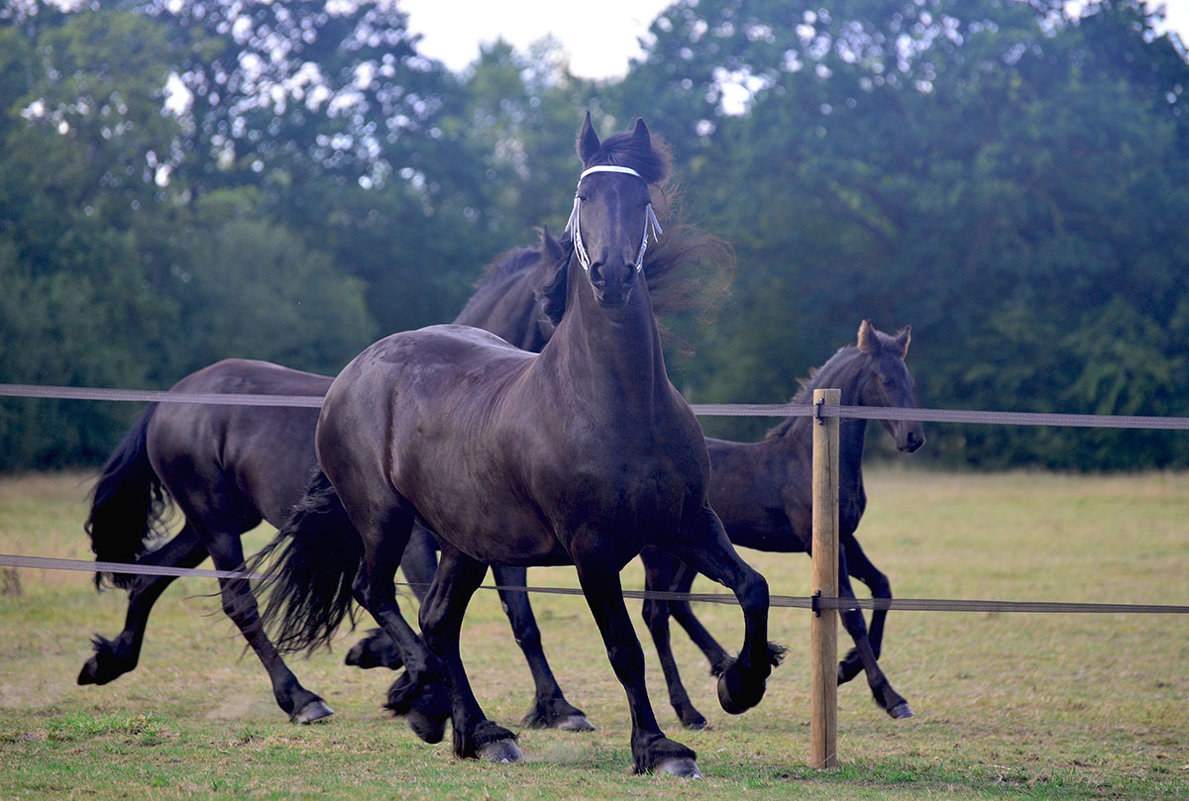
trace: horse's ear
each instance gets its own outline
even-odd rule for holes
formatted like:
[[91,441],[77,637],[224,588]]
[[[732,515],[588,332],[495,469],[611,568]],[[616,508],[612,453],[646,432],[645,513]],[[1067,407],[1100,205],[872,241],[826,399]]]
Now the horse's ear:
[[860,351],[867,354],[873,354],[879,351],[879,344],[875,329],[868,320],[864,319],[861,324],[858,332],[857,345]]
[[589,110],[586,113],[583,125],[579,134],[578,143],[578,154],[585,166],[588,160],[596,154],[600,146],[600,141],[592,126],[591,117]]
[[897,336],[896,341],[900,348],[900,357],[902,360],[906,359],[911,339],[911,327],[909,324],[899,331]]
[[646,125],[642,118],[638,118],[632,135],[634,140],[638,143],[641,148],[645,150],[651,149],[651,143],[650,134]]
[[541,231],[541,236],[540,251],[545,258],[547,263],[551,264],[555,264],[565,258],[565,252],[560,242],[549,233],[547,226],[542,226]]

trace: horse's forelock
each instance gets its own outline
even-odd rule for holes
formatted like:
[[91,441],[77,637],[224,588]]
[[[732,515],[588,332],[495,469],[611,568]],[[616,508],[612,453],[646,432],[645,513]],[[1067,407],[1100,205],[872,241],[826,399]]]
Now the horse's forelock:
[[671,169],[671,157],[667,147],[652,140],[639,138],[632,132],[620,132],[612,135],[603,140],[597,150],[584,163],[585,167],[608,165],[626,167],[636,170],[648,184],[662,183],[669,176]]

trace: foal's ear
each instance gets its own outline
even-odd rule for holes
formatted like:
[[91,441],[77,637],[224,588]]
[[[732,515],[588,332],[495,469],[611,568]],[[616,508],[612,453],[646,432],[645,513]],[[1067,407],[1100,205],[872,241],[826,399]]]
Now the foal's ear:
[[909,324],[899,331],[895,340],[900,348],[900,357],[902,360],[906,359],[911,338],[911,327]]
[[588,160],[596,154],[600,146],[600,141],[592,126],[589,109],[586,113],[584,122],[578,137],[578,154],[584,165],[586,164]]
[[565,252],[558,240],[552,236],[548,230],[547,226],[542,226],[541,233],[540,252],[545,259],[547,264],[555,264],[565,258]]
[[864,319],[861,324],[858,332],[857,345],[860,351],[867,354],[873,354],[879,351],[879,342],[876,334],[876,330],[868,320]]

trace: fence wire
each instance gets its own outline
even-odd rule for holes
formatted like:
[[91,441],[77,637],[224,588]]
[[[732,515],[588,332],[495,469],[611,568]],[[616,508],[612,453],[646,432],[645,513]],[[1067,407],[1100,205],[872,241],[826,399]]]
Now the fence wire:
[[[1189,417],[1174,417],[983,411],[972,410],[853,406],[816,407],[811,404],[690,404],[697,416],[738,417],[767,417],[818,416],[875,420],[915,420],[923,422],[1161,430],[1189,430]],[[0,397],[130,402],[185,403],[282,407],[320,408],[323,399],[319,396],[202,393],[18,384],[0,384]]]
[[[770,597],[770,607],[814,610],[829,609],[844,611],[859,609],[888,611],[987,612],[1066,614],[1073,613],[1148,614],[1189,614],[1189,606],[1155,604],[1041,602],[945,599],[859,598],[855,599],[774,595]],[[0,567],[111,573],[172,577],[261,580],[269,578],[268,574],[101,561],[0,554]],[[627,599],[738,605],[736,597],[729,593],[684,593],[665,591],[624,589],[623,594]],[[574,596],[584,595],[581,589],[570,587],[500,585],[483,585],[479,589]],[[420,585],[398,582],[398,586],[412,588]]]
[[[820,405],[791,404],[690,404],[697,416],[772,417],[814,416],[877,420],[914,420],[925,422],[1163,430],[1189,430],[1189,417],[1130,416]],[[1156,604],[1035,602],[949,599],[816,598],[777,595],[769,598],[772,607],[809,609],[1035,613],[1189,614],[1189,606]],[[0,384],[0,397],[129,402],[186,403],[280,407],[320,408],[324,398],[317,396],[201,393],[17,384]],[[15,555],[0,553],[0,567],[47,569],[162,576],[260,580],[268,576],[253,573]],[[650,590],[624,590],[624,597],[631,599],[728,604],[738,604],[735,596],[725,593],[680,593]],[[483,585],[480,589],[548,594],[582,595],[580,588]]]

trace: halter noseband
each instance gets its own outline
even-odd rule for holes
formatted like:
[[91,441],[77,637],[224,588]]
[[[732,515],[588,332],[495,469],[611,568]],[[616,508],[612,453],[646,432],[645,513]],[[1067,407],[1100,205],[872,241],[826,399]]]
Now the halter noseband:
[[[570,234],[579,262],[588,274],[590,270],[590,260],[583,243],[580,228],[580,212],[581,200],[576,192],[572,212],[564,230]],[[643,236],[635,265],[638,273],[643,270],[643,263],[650,233],[656,243],[663,232],[650,202],[646,208]],[[643,179],[639,173],[632,168],[610,165],[597,165],[584,170],[579,176],[578,185],[589,174],[600,172],[620,173],[634,176]]]

